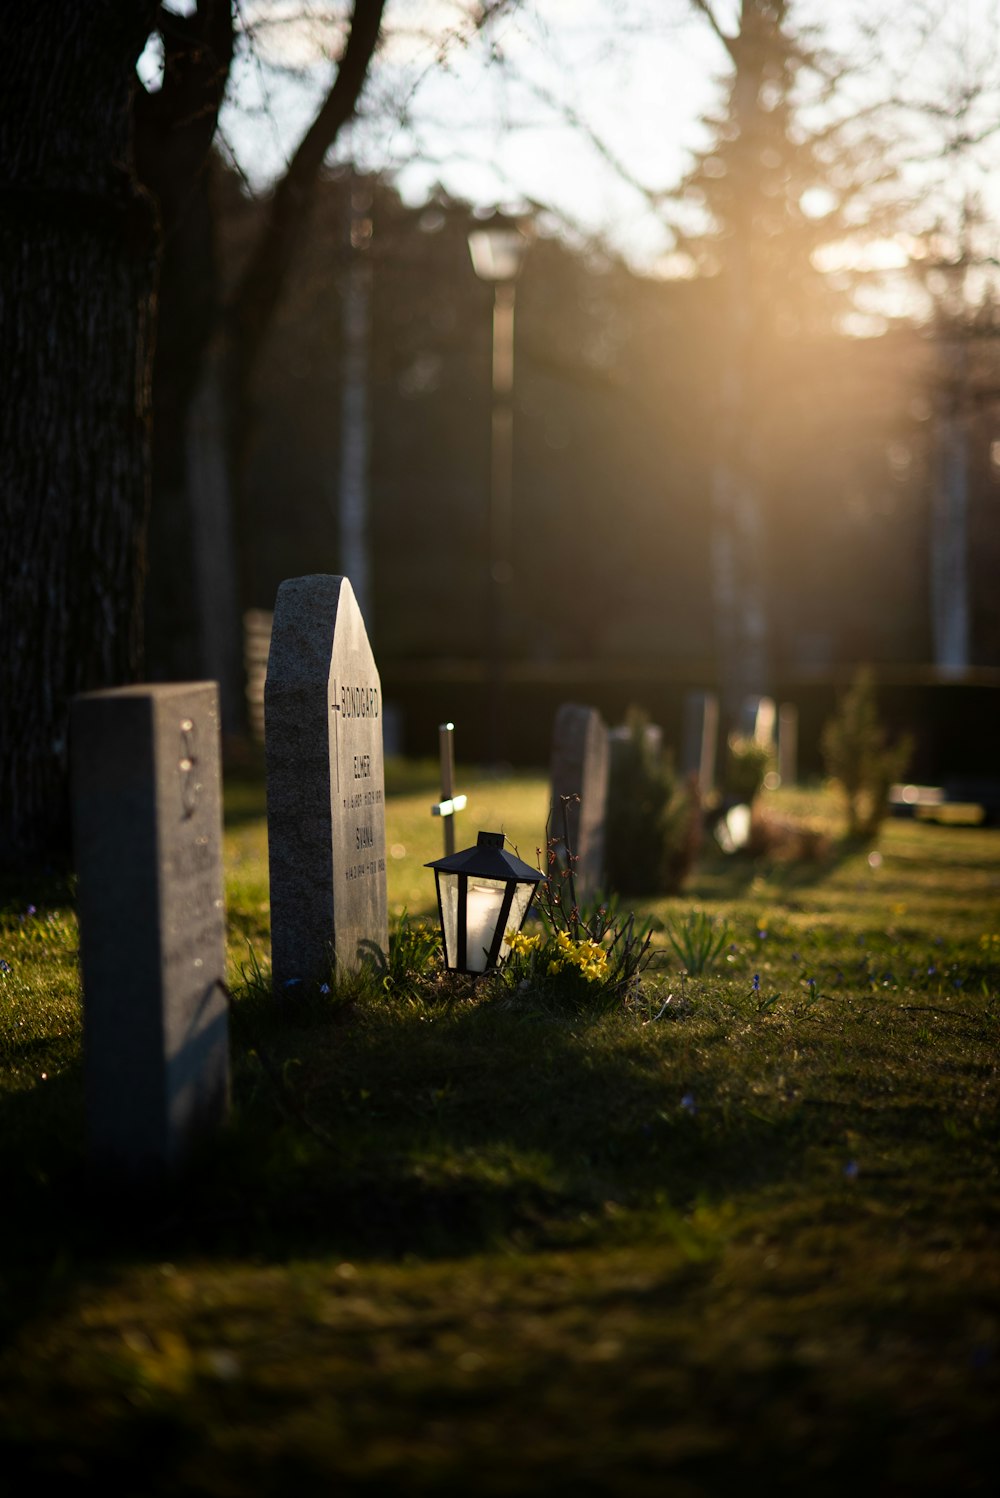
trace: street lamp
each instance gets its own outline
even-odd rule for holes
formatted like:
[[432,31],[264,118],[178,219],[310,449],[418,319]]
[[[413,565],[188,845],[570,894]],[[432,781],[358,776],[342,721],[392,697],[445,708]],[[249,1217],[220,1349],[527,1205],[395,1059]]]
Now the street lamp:
[[424,866],[434,868],[446,969],[478,975],[499,965],[508,955],[507,931],[521,929],[542,874],[504,849],[504,833],[479,832],[476,846],[431,862]]
[[501,759],[508,589],[512,576],[513,407],[512,399],[515,286],[530,241],[519,220],[497,211],[468,234],[468,243],[475,275],[493,285],[491,464],[489,523],[487,653],[490,706],[490,746],[494,763]]

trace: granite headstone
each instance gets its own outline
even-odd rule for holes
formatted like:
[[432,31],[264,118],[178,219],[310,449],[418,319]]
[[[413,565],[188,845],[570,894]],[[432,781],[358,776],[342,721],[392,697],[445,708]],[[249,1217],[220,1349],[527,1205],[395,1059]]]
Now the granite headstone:
[[[610,760],[607,728],[599,712],[592,707],[566,702],[558,709],[554,724],[551,763],[551,789],[549,836],[558,859],[565,866],[567,857],[566,832],[568,828],[569,851],[575,858],[575,883],[578,900],[588,899],[600,891],[604,875],[605,828]],[[572,798],[565,802],[566,822],[564,827],[563,798]]]
[[774,749],[776,733],[776,705],[772,698],[765,696],[746,696],[743,701],[740,714],[739,732],[742,737],[752,740],[759,744]]
[[286,581],[277,590],[264,694],[273,986],[277,994],[329,979],[334,965],[354,971],[375,948],[385,951],[388,946],[381,683],[363,621],[348,578],[318,574]]
[[798,739],[798,709],[794,703],[781,703],[778,709],[778,773],[781,784],[787,787],[795,785],[797,779]]
[[228,1105],[228,1015],[225,988],[225,919],[222,870],[218,692],[215,682],[134,686],[80,695],[71,707],[71,774],[84,1004],[84,1072],[89,1156],[96,1167],[139,1178],[178,1165],[192,1144],[224,1119]]
[[708,796],[714,789],[719,722],[719,707],[717,695],[706,690],[686,693],[683,706],[682,749],[679,769],[683,778],[695,775],[701,796]]

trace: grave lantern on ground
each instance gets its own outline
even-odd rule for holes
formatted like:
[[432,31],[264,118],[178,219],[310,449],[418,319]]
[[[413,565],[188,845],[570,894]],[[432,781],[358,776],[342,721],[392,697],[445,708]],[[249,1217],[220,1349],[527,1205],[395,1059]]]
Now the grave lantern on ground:
[[434,868],[446,966],[449,970],[477,974],[497,967],[508,955],[507,931],[520,929],[528,913],[535,890],[544,875],[504,849],[504,833],[479,832],[477,845],[431,862],[424,866]]

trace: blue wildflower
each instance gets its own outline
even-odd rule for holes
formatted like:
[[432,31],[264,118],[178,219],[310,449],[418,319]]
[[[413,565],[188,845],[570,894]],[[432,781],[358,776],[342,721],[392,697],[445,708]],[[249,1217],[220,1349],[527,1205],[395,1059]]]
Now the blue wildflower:
[[852,1181],[856,1179],[859,1173],[859,1168],[857,1162],[852,1159],[845,1164],[843,1171],[845,1178]]
[[689,1092],[684,1095],[681,1100],[680,1105],[682,1109],[692,1114],[698,1112],[693,1094]]
[[5,974],[12,971],[11,965],[5,960],[0,959],[0,972]]
[[755,993],[759,992],[760,986],[760,976],[758,972],[753,975],[753,990]]

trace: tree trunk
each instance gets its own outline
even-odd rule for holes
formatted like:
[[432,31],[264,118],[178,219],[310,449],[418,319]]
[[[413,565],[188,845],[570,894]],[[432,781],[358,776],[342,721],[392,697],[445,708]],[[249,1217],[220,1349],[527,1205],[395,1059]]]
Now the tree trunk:
[[[155,93],[141,93],[136,102],[137,174],[158,205],[164,241],[159,283],[160,315],[153,378],[152,510],[150,528],[150,562],[146,594],[147,672],[152,680],[218,679],[223,725],[238,728],[242,713],[242,676],[239,616],[235,604],[234,542],[226,526],[228,507],[207,517],[212,549],[206,553],[199,508],[206,493],[210,502],[218,492],[217,482],[204,483],[198,464],[201,454],[198,402],[213,376],[211,350],[221,311],[211,148],[233,54],[232,0],[203,0],[186,16],[160,10],[157,21],[165,55],[162,85]],[[218,575],[208,588],[210,618],[206,618],[204,573],[213,568]],[[231,618],[220,611],[219,600],[232,609]]]
[[149,374],[154,312],[155,216],[130,174],[130,122],[136,63],[156,8],[149,0],[96,0],[68,7],[57,0],[9,0],[0,13],[0,195],[0,362],[6,386],[0,409],[0,566],[3,639],[0,649],[0,697],[4,705],[0,758],[0,863],[18,869],[61,865],[69,849],[67,724],[69,700],[78,691],[136,680],[141,664],[141,598],[148,496]]
[[341,408],[340,413],[341,451],[339,470],[339,487],[334,504],[338,517],[341,570],[348,576],[369,635],[374,627],[369,540],[369,466],[370,454],[369,377],[372,276],[365,242],[355,243],[355,229],[364,219],[357,206],[357,187],[350,180],[344,201],[347,220],[345,239],[345,263],[342,300]]
[[970,665],[970,615],[968,533],[970,455],[968,343],[958,330],[943,342],[945,376],[936,414],[936,459],[930,518],[930,578],[933,663],[944,672],[959,673]]

